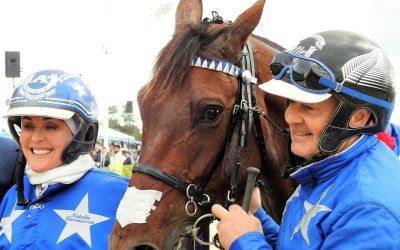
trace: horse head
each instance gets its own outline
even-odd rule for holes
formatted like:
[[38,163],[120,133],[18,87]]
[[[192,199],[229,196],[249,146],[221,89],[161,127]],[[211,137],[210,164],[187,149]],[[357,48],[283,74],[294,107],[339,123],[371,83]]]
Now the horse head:
[[[254,79],[249,76],[243,85],[244,74],[239,65],[244,53],[251,54],[250,67],[254,67],[254,73],[259,82],[266,82],[272,77],[268,66],[274,55],[281,47],[250,36],[260,20],[265,0],[259,0],[243,13],[233,22],[226,22],[215,12],[212,19],[202,19],[202,3],[198,0],[181,0],[177,8],[175,31],[173,37],[160,53],[153,70],[153,76],[149,83],[140,90],[138,99],[143,125],[142,150],[139,162],[136,166],[126,195],[120,205],[115,226],[110,239],[110,249],[186,249],[192,243],[188,235],[195,219],[201,215],[209,212],[211,203],[224,203],[228,201],[241,202],[245,184],[246,168],[250,166],[263,168],[261,177],[264,181],[264,204],[268,212],[278,219],[292,190],[290,184],[280,177],[286,154],[285,142],[282,134],[267,121],[263,120],[259,122],[260,132],[256,130],[248,113],[255,115],[256,109],[248,110],[252,105],[269,114],[270,119],[284,127],[283,113],[285,108],[285,100],[268,95],[256,88],[252,91],[248,86],[256,85]],[[250,95],[258,102],[251,104],[241,98]],[[259,142],[263,144],[267,157],[261,157]],[[252,44],[251,49],[246,46],[247,41]]]

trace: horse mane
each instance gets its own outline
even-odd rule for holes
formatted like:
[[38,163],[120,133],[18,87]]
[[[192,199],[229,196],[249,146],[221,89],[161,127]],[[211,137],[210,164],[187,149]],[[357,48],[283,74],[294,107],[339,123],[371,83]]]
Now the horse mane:
[[148,98],[152,97],[152,102],[156,104],[159,103],[178,88],[181,86],[185,75],[191,64],[192,58],[200,51],[202,47],[206,46],[215,40],[225,29],[216,29],[206,30],[210,22],[202,22],[198,27],[193,27],[189,26],[181,31],[175,32],[174,36],[159,53],[155,62],[152,73],[153,77],[141,92],[138,100],[143,101]]
[[[210,44],[225,30],[223,26],[218,29],[207,29],[210,23],[211,22],[203,21],[196,27],[189,26],[182,30],[174,33],[173,37],[159,53],[153,67],[152,74],[153,76],[149,83],[140,92],[138,98],[139,102],[144,102],[147,98],[151,98],[153,104],[159,104],[168,96],[181,86],[185,75],[191,64],[192,58],[200,52],[202,48]],[[278,44],[258,35],[253,34],[250,36],[280,51],[284,50],[284,48]]]
[[279,51],[282,51],[286,49],[282,46],[264,37],[254,34],[252,34],[251,37],[252,37],[260,41],[261,41],[266,44]]

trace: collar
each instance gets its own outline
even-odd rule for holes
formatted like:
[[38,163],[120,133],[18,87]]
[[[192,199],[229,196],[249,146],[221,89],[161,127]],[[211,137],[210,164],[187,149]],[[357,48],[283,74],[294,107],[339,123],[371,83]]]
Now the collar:
[[322,160],[305,166],[290,175],[291,179],[292,178],[300,184],[304,184],[321,180],[326,179],[334,175],[343,168],[347,166],[353,159],[357,157],[363,153],[375,144],[377,140],[376,136],[372,135],[363,135],[354,143],[349,147],[343,151],[339,153],[326,158]]
[[94,166],[94,162],[89,154],[85,154],[79,156],[76,160],[69,164],[65,164],[56,168],[43,172],[37,173],[39,172],[34,172],[28,164],[26,165],[26,169],[25,171],[32,185],[39,185],[42,189],[46,188],[50,184],[58,183],[65,184],[70,184],[80,179],[87,172]]

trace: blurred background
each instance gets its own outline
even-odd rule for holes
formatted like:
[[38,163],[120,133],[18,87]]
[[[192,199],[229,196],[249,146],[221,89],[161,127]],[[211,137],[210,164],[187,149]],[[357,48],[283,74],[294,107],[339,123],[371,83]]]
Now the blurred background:
[[[100,120],[104,127],[102,133],[107,134],[111,133],[107,128],[110,124],[115,129],[131,136],[130,140],[141,141],[141,123],[136,101],[137,92],[150,78],[153,63],[159,50],[171,38],[174,27],[174,16],[178,0],[149,0],[145,1],[115,0],[2,0],[0,4],[0,55],[4,56],[6,51],[15,51],[20,53],[21,78],[5,78],[5,59],[0,60],[0,114],[4,114],[7,109],[7,103],[13,88],[24,77],[38,70],[54,68],[81,74],[95,92],[100,108]],[[285,47],[291,47],[299,40],[313,33],[325,30],[340,29],[355,31],[365,35],[378,43],[389,55],[398,77],[400,77],[400,29],[396,28],[400,25],[400,0],[341,0],[331,1],[309,0],[298,1],[288,0],[267,0],[261,21],[254,33],[265,37]],[[211,17],[211,11],[216,10],[226,20],[234,20],[243,11],[256,1],[230,0],[203,0],[203,17]],[[392,120],[400,125],[400,103],[398,100]],[[1,118],[0,129],[6,129],[5,120]],[[130,107],[132,102],[132,112],[128,112]]]

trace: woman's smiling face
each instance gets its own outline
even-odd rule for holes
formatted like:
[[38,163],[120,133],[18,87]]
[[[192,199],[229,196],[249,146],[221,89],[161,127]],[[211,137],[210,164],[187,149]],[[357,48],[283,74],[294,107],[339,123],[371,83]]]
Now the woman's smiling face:
[[67,124],[63,120],[39,116],[24,116],[22,119],[21,124],[20,143],[24,154],[32,170],[36,172],[42,172],[64,165],[60,158],[63,152],[72,139],[72,134]]

